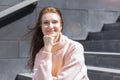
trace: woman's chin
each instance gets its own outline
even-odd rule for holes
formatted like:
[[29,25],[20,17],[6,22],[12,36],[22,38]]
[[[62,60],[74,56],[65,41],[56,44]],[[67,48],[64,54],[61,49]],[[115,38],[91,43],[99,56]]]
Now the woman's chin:
[[55,34],[46,34],[48,35],[52,37],[58,36]]

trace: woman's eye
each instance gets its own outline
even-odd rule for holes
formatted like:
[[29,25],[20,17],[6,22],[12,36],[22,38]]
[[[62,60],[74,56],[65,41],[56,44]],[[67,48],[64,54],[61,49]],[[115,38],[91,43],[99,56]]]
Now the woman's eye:
[[59,22],[58,21],[54,21],[51,23],[55,24]]
[[45,23],[44,21],[44,24],[48,24],[50,23],[46,21]]

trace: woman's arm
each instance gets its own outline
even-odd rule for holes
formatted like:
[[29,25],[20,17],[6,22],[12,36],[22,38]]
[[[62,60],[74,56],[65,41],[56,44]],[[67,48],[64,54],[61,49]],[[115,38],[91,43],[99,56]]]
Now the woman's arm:
[[52,73],[51,75],[52,69],[52,54],[45,51],[41,51],[36,55],[35,62],[33,72],[32,80],[52,80]]
[[44,41],[44,47],[41,51],[40,49],[40,53],[39,51],[37,55],[36,55],[34,67],[34,71],[33,75],[32,80],[52,80],[52,53],[51,52],[54,41],[54,37],[53,37],[49,35],[45,35],[43,39]]
[[47,53],[49,52],[42,51],[42,55],[39,55],[36,57],[34,70],[33,79],[31,80],[89,80],[87,76],[87,69],[84,62],[84,53],[83,55],[84,51],[82,45],[75,45],[73,50],[67,54],[65,55],[65,59],[63,67],[60,70],[57,76],[52,76],[52,54]]
[[72,50],[70,51],[72,52],[68,52],[65,56],[65,61],[63,62],[65,62],[63,67],[62,68],[59,73],[58,76],[54,77],[53,80],[89,80],[87,74],[87,69],[85,65],[84,54],[84,50],[82,45],[78,43],[79,44],[74,45]]

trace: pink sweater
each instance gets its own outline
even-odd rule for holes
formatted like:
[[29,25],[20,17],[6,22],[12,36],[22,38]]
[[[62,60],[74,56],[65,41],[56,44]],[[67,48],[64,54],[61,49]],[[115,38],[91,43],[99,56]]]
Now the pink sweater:
[[87,69],[85,65],[84,55],[84,51],[83,46],[79,43],[69,39],[66,36],[62,35],[61,34],[59,42],[55,43],[53,47],[53,51],[51,53],[47,52],[42,49],[38,52],[35,59],[34,72],[32,78],[32,80],[89,80],[87,74]]

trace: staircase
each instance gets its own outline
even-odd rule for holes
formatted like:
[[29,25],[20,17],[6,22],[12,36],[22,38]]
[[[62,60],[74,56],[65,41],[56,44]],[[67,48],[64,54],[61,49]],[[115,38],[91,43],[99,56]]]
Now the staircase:
[[[99,32],[89,33],[89,34],[86,40],[82,41],[78,41],[82,43],[84,47],[86,52],[85,53],[85,57],[86,63],[88,70],[88,75],[90,79],[91,80],[120,80],[120,63],[119,65],[120,57],[120,48],[119,50],[120,44],[120,35],[119,37],[120,29],[120,16],[116,22],[117,23],[105,24],[104,24],[102,29],[101,32]],[[11,53],[8,57],[7,55],[7,60],[5,53],[1,58],[0,61],[1,65],[1,69],[0,71],[5,74],[0,75],[1,77],[0,78],[6,80],[8,80],[8,78],[12,78],[9,80],[14,80],[12,79],[16,76],[15,80],[31,80],[31,73],[19,73],[22,72],[24,65],[25,64],[27,60],[20,57],[20,54],[15,54],[15,55],[11,57]],[[28,14],[33,11],[34,8],[37,0],[26,0],[22,2],[21,3],[14,6],[8,9],[1,12],[0,13],[0,24],[0,28],[2,28],[6,25],[10,24],[10,23],[19,19],[22,17],[26,16]],[[5,55],[5,59],[3,56]],[[13,45],[13,43],[10,44]],[[6,41],[5,43],[7,44]],[[7,75],[6,77],[4,76]],[[4,48],[3,46],[2,48]],[[9,57],[10,55],[10,59]],[[26,70],[25,72],[27,72]],[[17,73],[17,77],[16,75]],[[17,50],[16,51],[17,53]],[[14,66],[15,65],[17,66]]]
[[120,63],[119,65],[120,58],[120,54],[118,53],[104,52],[85,52],[85,55],[86,63],[88,66],[87,65],[88,69],[88,75],[90,79],[91,80],[120,80]]
[[120,16],[117,21],[115,22],[117,23],[105,24],[104,24],[102,29],[101,32],[90,32],[88,35],[87,39],[84,41],[78,41],[80,42],[84,45],[85,51],[91,51],[106,52],[118,52],[119,54],[120,50],[119,47],[120,49],[120,35],[119,37],[120,31],[120,22],[119,18],[120,20]]
[[[88,67],[88,75],[90,79],[91,80],[120,80],[120,64],[118,64],[120,60],[120,54],[116,53],[108,53],[92,52],[85,52],[86,64],[90,66],[86,66]],[[18,74],[15,80],[32,80],[31,78],[31,74],[29,73],[21,73],[19,74]]]
[[[88,75],[90,80],[120,80],[120,63],[119,65],[120,58],[120,54],[116,53],[99,52],[85,52],[85,58],[88,70]],[[32,80],[31,77],[31,73],[19,73],[16,78],[15,80]]]
[[120,34],[119,36],[120,32],[120,16],[115,23],[108,24],[104,24],[102,29],[101,32],[97,32],[89,33],[87,39],[83,41],[78,41],[82,43],[84,47],[86,52],[85,51],[85,56],[86,64],[88,68],[88,73],[90,80],[120,80],[120,63],[119,65],[120,57]]

